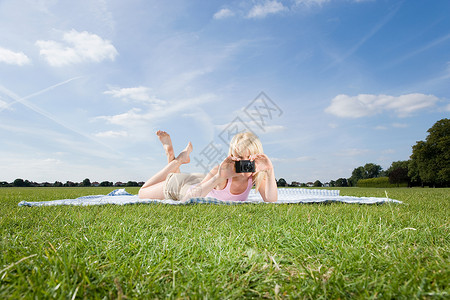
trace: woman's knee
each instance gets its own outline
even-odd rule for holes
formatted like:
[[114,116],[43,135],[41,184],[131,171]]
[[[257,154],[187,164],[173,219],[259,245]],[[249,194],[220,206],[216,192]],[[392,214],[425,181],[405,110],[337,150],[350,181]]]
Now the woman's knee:
[[144,187],[140,189],[138,193],[138,197],[141,199],[164,199],[163,186],[163,182],[162,182],[144,188]]
[[145,195],[145,189],[147,188],[140,188],[138,192],[138,195],[140,199],[141,199],[145,198],[144,193]]

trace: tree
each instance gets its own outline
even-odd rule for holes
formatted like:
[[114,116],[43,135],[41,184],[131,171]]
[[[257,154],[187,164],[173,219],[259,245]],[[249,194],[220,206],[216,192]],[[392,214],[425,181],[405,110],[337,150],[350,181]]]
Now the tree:
[[364,167],[365,174],[366,178],[374,178],[378,177],[382,169],[383,168],[379,165],[378,165],[371,163],[367,163]]
[[336,180],[335,186],[338,187],[347,187],[348,185],[347,179],[345,178],[340,178]]
[[280,178],[277,182],[277,186],[281,187],[285,187],[287,184],[286,180],[284,178]]
[[313,185],[315,187],[321,187],[324,185],[318,180],[316,180]]
[[393,184],[397,184],[397,186],[398,186],[403,183],[407,183],[409,187],[409,179],[410,179],[408,175],[408,168],[398,168],[390,172],[388,179],[389,177],[389,183]]
[[17,187],[21,187],[25,186],[25,183],[23,179],[17,178],[19,179],[15,179],[13,183],[13,186]]
[[386,176],[389,176],[391,172],[395,170],[395,169],[402,168],[408,168],[409,163],[409,159],[408,161],[400,161],[392,162],[391,166],[386,170]]
[[397,187],[398,186],[403,183],[407,183],[409,187],[410,185],[411,179],[408,175],[408,169],[409,161],[397,161],[392,163],[390,167],[385,172],[387,177],[389,177],[389,182],[392,184],[397,184]]
[[356,186],[357,182],[361,179],[364,179],[375,178],[379,176],[382,169],[383,168],[379,165],[371,163],[368,163],[363,166],[358,167],[353,170],[352,175],[349,179],[348,182],[351,186]]
[[[361,179],[365,179],[366,177],[364,167],[360,166],[360,167],[354,169],[352,173],[352,176],[349,178],[348,183],[349,184],[352,186],[356,186],[356,183]],[[346,181],[347,183],[347,180]]]
[[89,179],[87,178],[83,180],[82,185],[82,186],[87,187],[91,186],[91,183]]
[[426,141],[418,141],[412,148],[412,154],[410,158],[410,162],[408,166],[409,170],[408,174],[414,182],[424,183],[436,186],[450,186],[450,119],[444,119],[437,121],[427,132],[430,134],[426,137]]

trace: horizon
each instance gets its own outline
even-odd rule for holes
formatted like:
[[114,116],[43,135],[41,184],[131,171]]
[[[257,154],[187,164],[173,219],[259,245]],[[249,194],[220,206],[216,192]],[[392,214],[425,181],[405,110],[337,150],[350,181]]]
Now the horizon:
[[[36,3],[7,0],[0,2],[0,181],[12,182],[17,178],[38,182],[82,182],[86,177],[93,181],[145,181],[166,164],[166,157],[155,132],[160,128],[171,135],[176,154],[190,141],[194,144],[190,166],[182,166],[182,172],[203,172],[227,152],[226,142],[233,130],[245,128],[258,135],[267,154],[273,163],[277,180],[283,178],[288,182],[325,182],[350,177],[353,170],[368,163],[379,164],[385,171],[395,161],[409,160],[415,142],[426,139],[428,129],[437,121],[450,116],[450,36],[449,1],[418,2],[373,0],[325,0],[187,1],[178,0],[170,4],[153,1],[112,2],[86,0],[73,2],[43,1]],[[209,159],[208,150],[215,151],[215,159]]]

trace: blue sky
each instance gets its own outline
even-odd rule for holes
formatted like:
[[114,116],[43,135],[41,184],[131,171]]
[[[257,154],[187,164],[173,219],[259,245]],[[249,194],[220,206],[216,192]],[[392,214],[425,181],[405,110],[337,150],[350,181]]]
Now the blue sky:
[[171,134],[177,153],[191,140],[194,146],[191,164],[181,171],[203,172],[202,162],[214,163],[210,150],[227,151],[222,138],[235,125],[246,126],[260,137],[266,154],[273,160],[276,177],[303,182],[319,180],[323,182],[350,177],[353,169],[368,162],[379,164],[386,170],[393,161],[407,160],[416,141],[425,139],[428,130],[436,121],[450,116],[450,2],[445,0],[429,1],[347,0],[137,1],[111,1],[1,0],[0,8],[0,180],[13,181],[16,177],[36,181],[82,181],[85,177],[95,181],[144,181],[167,162],[155,133],[159,128]]

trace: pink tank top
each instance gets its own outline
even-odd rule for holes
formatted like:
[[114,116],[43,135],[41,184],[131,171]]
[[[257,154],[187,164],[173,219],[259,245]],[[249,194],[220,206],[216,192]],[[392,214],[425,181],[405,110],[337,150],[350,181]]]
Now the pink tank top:
[[232,194],[230,190],[231,184],[232,179],[228,179],[226,187],[222,190],[218,190],[214,189],[207,194],[206,197],[211,197],[216,198],[220,200],[227,201],[246,201],[247,199],[253,184],[251,176],[248,181],[248,184],[246,189],[243,193],[239,194]]

